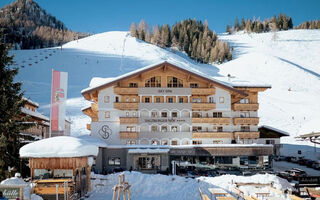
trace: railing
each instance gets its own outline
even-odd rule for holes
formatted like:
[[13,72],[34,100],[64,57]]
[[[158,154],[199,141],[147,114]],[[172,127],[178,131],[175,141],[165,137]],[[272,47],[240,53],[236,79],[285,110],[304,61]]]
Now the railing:
[[124,110],[137,110],[138,108],[138,102],[130,102],[132,103],[126,102],[116,102],[114,103],[114,107],[115,109]]
[[235,103],[233,106],[233,110],[238,111],[257,111],[259,108],[259,104],[257,103],[253,104],[249,104]]
[[215,94],[215,88],[191,88],[192,95],[211,95]]
[[123,131],[119,132],[120,139],[138,139],[138,132]]
[[137,124],[139,121],[138,117],[120,117],[120,124]]
[[234,139],[239,139],[237,138],[244,139],[258,139],[260,137],[260,133],[258,132],[234,132]]
[[221,118],[206,117],[202,117],[196,118],[198,117],[193,117],[192,119],[192,123],[206,123],[221,124],[230,124],[231,120],[231,118],[225,118],[227,117]]
[[[98,121],[98,112],[97,107],[94,106],[96,106],[98,105],[93,103],[91,106],[91,107],[84,109],[82,112],[92,118],[90,119],[93,121]],[[96,111],[93,110],[92,106],[96,107],[95,108]]]
[[255,125],[259,124],[259,118],[257,117],[248,117],[250,118],[242,117],[244,118],[240,117],[238,118],[234,118],[233,121],[235,125],[247,124],[251,125]]
[[127,87],[129,88],[121,87],[115,87],[114,89],[114,93],[117,94],[123,95],[124,94],[138,94],[138,88],[131,88]]
[[232,138],[232,133],[230,132],[193,132],[192,134],[192,138]]
[[214,103],[192,103],[192,109],[195,110],[211,110],[216,108],[216,104]]

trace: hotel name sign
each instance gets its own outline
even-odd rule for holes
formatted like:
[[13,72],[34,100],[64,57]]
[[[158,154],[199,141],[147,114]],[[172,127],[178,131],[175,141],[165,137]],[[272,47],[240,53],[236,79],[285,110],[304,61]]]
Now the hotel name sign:
[[182,122],[186,122],[186,120],[184,119],[174,119],[168,118],[160,119],[156,118],[154,119],[150,118],[152,119],[148,118],[150,119],[145,119],[145,122],[148,123],[163,123],[168,122],[173,123],[178,122],[176,123]]

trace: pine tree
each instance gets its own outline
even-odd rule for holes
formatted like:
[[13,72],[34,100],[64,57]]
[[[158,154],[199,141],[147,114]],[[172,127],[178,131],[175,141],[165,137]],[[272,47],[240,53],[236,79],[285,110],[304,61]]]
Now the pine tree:
[[14,175],[9,173],[8,167],[18,170],[20,169],[20,163],[19,154],[20,142],[19,140],[21,131],[26,129],[30,127],[27,123],[23,123],[27,118],[21,118],[21,109],[27,101],[23,99],[23,93],[21,90],[22,83],[13,81],[15,77],[18,73],[18,68],[12,67],[13,63],[13,56],[8,56],[8,53],[11,47],[11,46],[5,43],[4,42],[3,34],[0,31],[0,73],[1,77],[0,90],[0,155],[0,179],[4,179],[8,177]]
[[238,17],[236,17],[235,24],[234,25],[234,29],[236,32],[239,31],[240,28],[239,23]]
[[132,23],[130,27],[130,32],[131,36],[136,37],[137,37],[136,24],[134,23]]

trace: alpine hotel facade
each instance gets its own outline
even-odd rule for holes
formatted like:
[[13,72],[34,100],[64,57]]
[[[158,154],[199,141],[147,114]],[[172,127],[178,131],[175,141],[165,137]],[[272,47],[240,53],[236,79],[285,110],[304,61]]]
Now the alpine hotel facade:
[[85,89],[81,92],[85,99],[92,102],[90,106],[83,109],[83,113],[91,117],[91,124],[87,124],[87,128],[91,131],[91,135],[99,138],[106,142],[106,147],[101,148],[97,158],[95,169],[99,172],[112,170],[118,167],[149,172],[163,171],[170,169],[173,160],[181,166],[204,165],[250,167],[263,167],[274,152],[273,144],[278,143],[279,138],[273,139],[261,137],[258,128],[259,121],[258,112],[259,107],[258,94],[271,86],[239,85],[231,84],[219,81],[211,77],[169,62],[163,62],[154,65],[145,67],[118,77],[108,79],[102,84]]

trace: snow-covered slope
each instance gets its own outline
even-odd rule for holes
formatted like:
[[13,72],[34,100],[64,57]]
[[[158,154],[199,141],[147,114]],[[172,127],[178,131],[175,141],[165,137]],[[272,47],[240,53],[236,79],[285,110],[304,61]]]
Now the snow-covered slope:
[[[312,30],[293,30],[274,33],[252,34],[241,33],[233,35],[221,35],[220,38],[229,42],[234,48],[234,60],[220,65],[210,65],[198,64],[188,58],[181,52],[172,52],[138,40],[132,37],[126,32],[108,32],[95,35],[66,44],[61,48],[13,51],[17,66],[24,66],[16,80],[23,80],[26,96],[40,103],[40,107],[45,114],[49,114],[51,68],[69,72],[68,106],[67,115],[71,117],[73,134],[88,133],[84,125],[91,120],[81,113],[81,107],[85,107],[87,103],[81,96],[80,91],[89,86],[90,80],[94,77],[114,77],[141,67],[165,60],[181,64],[187,67],[192,67],[209,75],[217,76],[230,74],[238,79],[247,79],[256,83],[271,84],[273,89],[268,90],[260,95],[260,111],[261,123],[281,129],[290,133],[293,137],[300,134],[319,130],[320,112],[320,56],[320,31]],[[296,141],[291,138],[284,141],[293,143]]]

